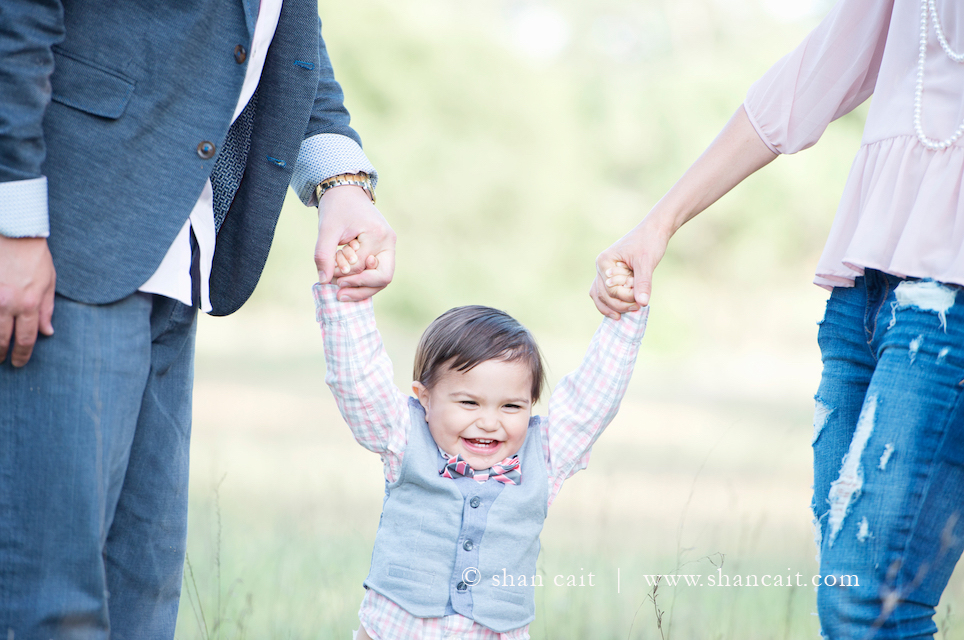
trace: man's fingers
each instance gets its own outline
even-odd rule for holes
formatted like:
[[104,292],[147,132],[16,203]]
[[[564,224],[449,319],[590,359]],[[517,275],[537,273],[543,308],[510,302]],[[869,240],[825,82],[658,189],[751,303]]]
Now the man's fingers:
[[319,238],[319,242],[315,249],[314,259],[319,277],[319,283],[326,284],[331,279],[334,268],[334,253],[338,244],[332,243],[333,246],[323,246]]
[[5,363],[13,332],[14,324],[12,316],[6,315],[0,315],[0,364]]
[[[386,221],[373,205],[366,192],[360,188],[348,185],[334,188],[327,191],[319,203],[319,237],[315,253],[316,266],[319,272],[319,282],[324,284],[332,281],[333,277],[339,278],[356,275],[366,269],[369,255],[377,254],[379,264],[385,261],[384,255],[394,252],[395,235]],[[352,266],[347,273],[341,268],[336,269],[335,254],[341,244],[346,244],[351,250],[342,252]],[[388,274],[386,283],[391,280],[393,268],[384,272]],[[351,262],[352,252],[357,260]]]
[[338,265],[336,259],[342,240],[341,235],[343,230],[337,229],[324,216],[319,223],[319,231],[315,249],[314,259],[319,275],[319,282],[325,284],[329,282],[335,274]]
[[45,238],[10,238],[0,235],[0,363],[5,362],[7,355],[14,366],[23,366],[30,359],[39,329],[48,335],[53,333],[51,318],[53,314],[56,273]]
[[392,273],[383,271],[386,262],[383,261],[378,269],[369,269],[357,274],[337,278],[335,282],[340,288],[372,288],[377,291],[388,285],[392,279]]
[[39,332],[46,336],[51,336],[55,333],[52,323],[52,315],[54,310],[55,292],[55,286],[53,280],[50,287],[44,296],[39,311]]
[[369,298],[373,296],[384,287],[348,287],[339,289],[338,295],[338,299],[342,301],[361,301]]
[[338,294],[339,299],[344,299],[356,301],[363,300],[372,296],[390,283],[394,273],[394,250],[381,252],[378,257],[368,256],[365,261],[365,265],[374,265],[359,273],[337,278],[335,282],[340,288]]
[[13,346],[11,352],[11,364],[16,367],[21,367],[28,363],[31,356],[33,348],[37,338],[38,324],[38,314],[33,314],[17,316],[15,323],[13,341]]

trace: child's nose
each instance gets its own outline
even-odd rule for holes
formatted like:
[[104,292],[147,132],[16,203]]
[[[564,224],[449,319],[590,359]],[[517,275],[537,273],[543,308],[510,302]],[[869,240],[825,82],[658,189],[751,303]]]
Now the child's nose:
[[497,412],[483,411],[479,417],[478,426],[484,430],[489,431],[494,431],[498,429],[499,425],[499,417]]

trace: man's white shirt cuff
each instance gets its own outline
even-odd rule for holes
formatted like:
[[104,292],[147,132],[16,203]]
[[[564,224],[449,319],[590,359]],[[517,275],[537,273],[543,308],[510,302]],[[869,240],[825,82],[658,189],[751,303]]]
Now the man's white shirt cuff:
[[313,136],[303,141],[301,145],[298,159],[292,175],[291,186],[306,206],[317,206],[315,187],[324,180],[339,174],[365,172],[370,176],[373,184],[377,183],[377,173],[360,146],[352,139],[343,135],[326,133]]
[[44,175],[33,179],[5,182],[0,183],[0,235],[13,238],[26,237],[49,237],[49,229],[47,179]]

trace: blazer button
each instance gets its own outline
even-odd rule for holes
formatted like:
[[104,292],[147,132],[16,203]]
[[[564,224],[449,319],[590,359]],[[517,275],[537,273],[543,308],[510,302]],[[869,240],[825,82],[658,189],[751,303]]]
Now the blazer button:
[[476,496],[472,498],[471,499],[469,503],[472,508],[477,508],[479,507],[481,503],[481,499],[477,496]]
[[216,152],[216,146],[209,141],[201,141],[197,147],[197,153],[199,157],[205,160],[213,158]]
[[471,551],[474,547],[474,543],[470,540],[466,540],[463,545],[463,549],[466,551]]
[[247,50],[240,44],[235,47],[234,52],[234,58],[237,64],[242,64],[246,61],[247,57]]

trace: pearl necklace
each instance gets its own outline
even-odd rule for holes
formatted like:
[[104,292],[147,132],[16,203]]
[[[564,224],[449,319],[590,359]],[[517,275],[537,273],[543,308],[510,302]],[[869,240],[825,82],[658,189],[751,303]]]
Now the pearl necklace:
[[921,115],[924,71],[928,38],[928,16],[932,16],[939,43],[948,57],[955,62],[959,63],[964,62],[964,53],[956,53],[950,47],[943,32],[936,9],[935,0],[921,0],[920,44],[914,107],[914,124],[918,139],[927,148],[931,150],[942,150],[952,145],[964,134],[964,121],[958,128],[952,136],[942,141],[938,141],[927,137],[922,130]]

